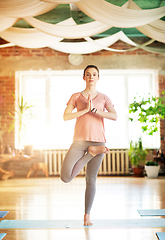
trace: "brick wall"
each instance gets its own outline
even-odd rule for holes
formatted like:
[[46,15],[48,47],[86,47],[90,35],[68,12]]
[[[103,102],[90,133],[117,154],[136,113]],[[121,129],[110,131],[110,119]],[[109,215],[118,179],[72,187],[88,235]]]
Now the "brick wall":
[[[165,153],[165,119],[161,119],[160,121],[160,125],[161,141],[161,147]],[[160,75],[159,78],[159,91],[160,95],[164,90],[165,93],[165,77],[164,75]]]
[[15,93],[15,79],[13,75],[12,77],[6,76],[0,76],[0,142],[1,142],[5,145],[7,144],[14,148],[14,131],[9,133],[8,131],[12,120],[8,113],[10,109],[12,112],[14,109],[14,100],[12,94],[11,96],[11,92]]

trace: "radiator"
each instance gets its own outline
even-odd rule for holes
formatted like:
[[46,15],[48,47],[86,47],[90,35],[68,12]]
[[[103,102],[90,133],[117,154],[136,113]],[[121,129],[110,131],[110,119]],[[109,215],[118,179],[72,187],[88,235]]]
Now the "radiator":
[[[98,175],[125,175],[129,173],[129,167],[128,150],[126,149],[110,149],[109,153],[104,155],[104,158],[99,170]],[[47,163],[49,175],[53,175],[58,176],[60,175],[61,168],[63,160],[67,152],[67,150],[45,150],[44,153],[44,157],[46,165]],[[81,175],[85,175],[86,167],[84,167],[84,169],[79,173],[80,177]]]

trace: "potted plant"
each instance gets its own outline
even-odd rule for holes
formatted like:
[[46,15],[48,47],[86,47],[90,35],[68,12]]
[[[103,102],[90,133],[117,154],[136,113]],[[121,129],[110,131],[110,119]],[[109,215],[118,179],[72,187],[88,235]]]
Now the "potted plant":
[[[151,136],[156,132],[158,131],[158,123],[160,119],[164,119],[165,117],[165,92],[162,92],[159,97],[150,96],[146,99],[137,97],[135,97],[133,102],[129,105],[129,112],[131,115],[132,116],[128,119],[131,121],[138,121],[142,124],[141,128],[143,132],[144,132],[148,135],[152,135]],[[150,160],[147,164],[151,169],[152,166],[150,165],[155,165],[155,162],[151,161]],[[154,168],[160,168],[160,166],[158,166]],[[132,117],[133,115],[134,117],[134,118]]]
[[130,147],[128,151],[129,158],[131,163],[133,172],[134,172],[134,176],[139,176],[137,177],[143,176],[144,167],[145,159],[146,161],[147,150],[143,149],[142,143],[142,139],[140,137],[138,141],[134,143],[131,140],[130,145]]
[[30,105],[26,102],[24,102],[24,99],[22,95],[21,98],[16,99],[15,95],[16,94],[12,93],[13,99],[14,97],[15,103],[16,103],[15,108],[12,112],[12,110],[9,110],[8,114],[12,119],[12,123],[11,123],[9,128],[9,132],[13,130],[15,127],[17,122],[18,124],[18,130],[19,146],[19,150],[21,147],[21,140],[22,142],[23,138],[26,138],[26,125],[28,124],[29,120],[33,118],[34,116],[32,112],[32,107],[33,109],[34,105]]
[[160,164],[159,166],[158,163],[154,161],[149,161],[145,164],[145,168],[146,172],[148,178],[157,178],[159,173],[160,168]]
[[132,117],[129,118],[130,121],[134,121],[138,120],[142,125],[141,127],[142,131],[149,135],[153,135],[153,133],[158,131],[158,127],[157,125],[160,119],[164,119],[165,117],[165,92],[162,92],[159,97],[149,96],[146,100],[143,98],[139,100],[138,101],[139,98],[138,97],[134,97],[134,101],[129,105],[129,113],[134,115],[134,118]]

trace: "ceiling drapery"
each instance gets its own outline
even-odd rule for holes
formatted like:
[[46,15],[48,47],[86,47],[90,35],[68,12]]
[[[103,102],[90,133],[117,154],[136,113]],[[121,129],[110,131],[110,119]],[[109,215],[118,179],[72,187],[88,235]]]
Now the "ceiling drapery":
[[66,25],[52,24],[51,24],[39,21],[39,20],[32,17],[27,17],[23,19],[37,29],[48,34],[54,35],[55,36],[59,36],[64,38],[71,39],[83,38],[87,36],[92,36],[107,30],[111,27],[110,26],[97,21],[94,21],[89,23],[77,25],[74,21],[70,25],[64,26]]
[[20,46],[26,48],[39,48],[48,47],[52,42],[54,43],[58,42],[62,40],[62,38],[57,38],[39,31],[36,29],[22,29],[16,28],[12,27],[14,28],[10,28],[5,31],[1,33],[2,38],[6,39],[8,42],[12,42],[15,45]]
[[4,30],[9,28],[13,26],[18,20],[17,18],[13,18],[2,16],[0,16],[0,32],[4,31]]
[[127,27],[135,27],[150,23],[155,20],[164,16],[165,14],[165,6],[163,7],[158,8],[149,10],[141,10],[141,11],[134,9],[122,8],[109,3],[104,0],[84,0],[75,4],[78,8],[88,15],[94,19],[98,21],[118,27],[124,28]]
[[[164,53],[165,51],[161,49],[147,46],[156,40],[165,44],[165,22],[159,19],[165,15],[165,6],[149,10],[143,10],[131,0],[130,0],[121,7],[111,4],[104,0],[74,0],[70,1],[64,0],[5,0],[4,2],[0,1],[0,37],[12,44],[9,45],[16,45],[27,48],[34,48],[49,47],[56,50],[67,53],[81,54],[85,54],[99,51],[103,49],[110,51],[131,51],[140,48],[153,52]],[[57,24],[52,24],[41,21],[35,18],[35,16],[48,12],[56,7],[60,4],[65,4],[67,3],[73,3],[82,11],[94,20],[91,22],[83,24],[78,24],[71,18],[67,19]],[[108,37],[103,37],[93,41],[92,36],[105,31],[113,27],[124,28],[136,27],[141,32],[152,39],[143,44],[139,45],[132,41],[121,31]],[[130,49],[124,50],[111,49],[110,46],[119,40],[131,45]],[[34,28],[17,28],[12,26],[21,18],[23,19],[28,23]],[[74,42],[63,42],[62,39],[80,39],[84,37],[84,41]],[[10,46],[5,44],[4,45],[0,45],[0,47]]]
[[42,14],[51,10],[59,5],[61,3],[46,3],[39,0],[6,0],[4,1],[0,1],[0,14],[3,15],[10,17],[14,17],[21,18],[27,16],[36,16]]

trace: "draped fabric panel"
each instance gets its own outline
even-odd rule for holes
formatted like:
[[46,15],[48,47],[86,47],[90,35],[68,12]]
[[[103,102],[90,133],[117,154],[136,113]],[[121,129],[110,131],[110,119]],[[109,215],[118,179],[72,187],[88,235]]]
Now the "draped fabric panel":
[[97,34],[107,30],[110,29],[110,26],[102,23],[100,22],[94,21],[89,23],[77,25],[71,17],[72,23],[69,24],[71,25],[64,26],[55,24],[51,24],[43,22],[40,21],[32,17],[28,17],[24,18],[24,20],[37,29],[51,35],[57,36],[69,39],[73,39],[82,38],[88,36],[96,35]]
[[146,25],[146,26],[137,27],[138,30],[143,33],[149,37],[154,39],[163,43],[165,43],[165,30],[158,30],[158,29],[151,26]]
[[[68,23],[67,26],[63,26],[55,24],[51,24],[40,21],[39,20],[32,17],[25,17],[24,20],[30,24],[32,26],[38,29],[39,30],[52,35],[66,38],[71,39],[83,38],[89,36],[95,35],[105,31],[111,28],[112,26],[96,21],[90,22],[91,23],[81,24],[77,25],[73,19],[71,17],[72,21],[70,21],[70,27]],[[123,7],[127,8],[128,4],[128,2],[121,7]]]
[[2,16],[0,16],[0,32],[4,31],[5,29],[9,29],[8,28],[13,26],[18,20],[18,18],[13,18]]
[[81,0],[69,0],[71,1],[65,0],[39,0],[43,2],[54,3],[65,4],[69,3],[73,3],[83,1]]
[[[153,52],[164,53],[163,49],[148,47],[154,40],[165,43],[165,21],[159,19],[165,15],[165,7],[161,7],[148,10],[143,10],[131,0],[129,0],[121,7],[109,3],[105,0],[24,0],[6,0],[4,1],[0,1],[0,37],[9,42],[9,44],[0,45],[0,47],[3,47],[16,45],[27,48],[34,48],[49,47],[65,53],[84,54],[90,53],[102,50],[121,52],[128,51],[132,51],[141,48],[147,51]],[[35,18],[35,16],[48,12],[56,7],[60,4],[69,4],[74,3],[78,8],[90,17],[93,18],[93,22],[82,24],[78,24],[71,18],[65,20],[57,24],[52,24],[41,21]],[[135,43],[130,39],[121,31],[108,37],[104,37],[100,39],[94,40],[91,37],[110,29],[111,27],[126,28],[134,27],[136,28],[145,35],[152,39],[143,44],[139,45]],[[130,45],[129,49],[125,50],[113,49],[109,47],[118,40],[120,40]],[[16,28],[12,26],[21,18],[31,25],[32,28]],[[64,39],[82,39],[83,37],[85,41],[73,42],[60,42]]]
[[0,45],[0,48],[3,48],[15,46],[15,44],[11,43],[8,43]]
[[[149,25],[150,25],[157,28],[161,30],[165,30],[165,21],[163,21],[159,19],[156,20],[149,23]],[[132,1],[130,1],[128,5],[128,8],[132,9],[141,10],[141,8],[136,4]]]
[[[105,45],[103,45],[102,41],[95,41],[90,38],[86,38],[86,39],[88,42],[92,42],[96,45],[100,46],[103,49],[108,51],[119,52],[125,52],[129,51],[136,50],[139,48],[143,48],[148,45],[152,43],[153,42],[155,41],[152,39],[148,41],[147,42],[140,45],[139,45],[135,43],[131,40],[121,31],[113,35],[113,39],[111,39],[111,45],[117,41],[120,40],[133,46],[136,46],[125,50],[121,50],[115,49],[109,47],[105,47]],[[145,48],[146,50],[148,49],[146,48]],[[110,45],[109,43],[108,46]],[[114,38],[115,37],[117,38]]]
[[135,27],[144,25],[164,16],[165,14],[165,6],[163,7],[158,8],[149,10],[140,10],[122,8],[109,3],[104,0],[86,0],[76,3],[75,3],[77,7],[89,16],[94,19],[103,23],[112,25],[116,27],[126,28],[127,27]]
[[[165,43],[165,21],[163,21],[159,19],[157,20],[156,20],[147,25],[141,26],[136,28],[138,29],[138,30],[149,37],[161,42]],[[140,10],[142,9],[138,6],[132,1],[130,1],[128,7],[132,9],[136,9]]]
[[40,48],[49,46],[49,44],[62,40],[62,38],[57,38],[53,36],[49,35],[39,31],[36,29],[24,29],[16,28],[12,27],[0,33],[0,36],[7,41],[10,42],[14,43],[16,45],[26,48]]
[[0,1],[0,14],[4,16],[13,17],[19,17],[21,18],[27,16],[34,16],[42,14],[47,12],[53,9],[59,5],[60,4],[54,3],[48,3],[42,2],[38,0],[4,0]]
[[[148,42],[142,45],[139,45],[135,47],[131,48],[127,50],[119,50],[105,47],[105,43],[107,39],[103,38],[105,39],[97,40],[95,42],[95,47],[94,44],[84,43],[68,43],[58,42],[54,43],[54,42],[49,43],[48,47],[53,49],[59,51],[66,53],[79,54],[87,54],[93,52],[99,51],[103,49],[110,51],[117,52],[124,52],[136,50],[136,49],[141,48],[147,51],[154,53],[165,54],[165,49],[158,48],[145,46],[152,42]],[[9,43],[1,45],[0,44],[0,48],[10,47],[13,46],[18,45],[18,41],[17,44]],[[26,43],[26,46],[23,45],[22,47],[28,47],[29,44],[29,49],[30,47],[31,49],[34,44],[34,42],[32,42],[30,46],[30,42],[28,45]],[[43,47],[41,43],[40,45],[38,45],[38,48],[45,47],[47,46],[45,44]],[[38,44],[38,39],[37,38],[36,45]],[[107,45],[108,47],[109,43],[109,41]],[[132,45],[136,45],[135,43]],[[104,45],[104,46],[102,45],[103,43]],[[90,43],[89,39],[88,40]],[[124,39],[119,39],[122,40]],[[93,41],[92,39],[91,42]]]

